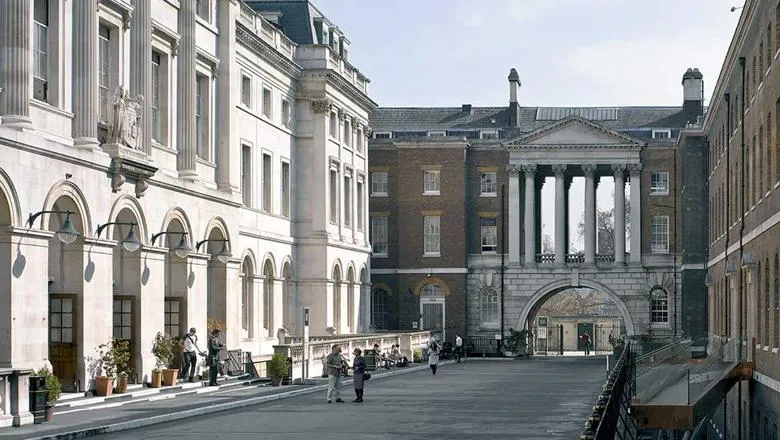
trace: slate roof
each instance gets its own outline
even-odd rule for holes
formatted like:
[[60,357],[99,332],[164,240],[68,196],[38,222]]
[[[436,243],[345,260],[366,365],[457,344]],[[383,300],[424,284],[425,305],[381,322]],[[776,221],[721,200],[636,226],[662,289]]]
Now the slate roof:
[[313,23],[312,21],[313,17],[325,17],[322,13],[307,0],[243,0],[249,7],[258,12],[281,12],[281,16],[279,20],[279,26],[284,34],[294,42],[300,45],[306,45],[315,44],[315,39]]
[[[464,112],[461,107],[433,107],[421,108],[379,107],[370,115],[370,123],[374,132],[383,132],[394,131],[398,132],[497,129],[514,132],[529,132],[572,114],[577,114],[586,117],[590,114],[608,115],[593,121],[618,131],[646,128],[681,128],[685,126],[681,107],[619,107],[615,108],[521,107],[517,127],[509,127],[509,107],[472,107],[470,112]],[[537,114],[543,117],[557,119],[537,119]],[[611,115],[615,110],[618,116],[613,119]]]

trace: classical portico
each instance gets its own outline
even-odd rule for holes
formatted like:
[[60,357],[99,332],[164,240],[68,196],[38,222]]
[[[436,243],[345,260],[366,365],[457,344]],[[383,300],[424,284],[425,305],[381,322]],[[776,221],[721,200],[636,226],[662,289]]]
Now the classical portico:
[[[614,266],[629,264],[641,265],[641,220],[640,174],[641,168],[640,153],[643,143],[582,118],[573,116],[506,143],[509,153],[509,163],[507,167],[509,178],[509,223],[508,228],[510,264],[532,267],[551,264],[556,266],[608,264]],[[596,190],[602,177],[614,177],[615,244],[613,253],[597,253],[596,216]],[[568,227],[569,221],[568,202],[570,196],[580,196],[571,193],[571,182],[574,177],[585,177],[585,228],[583,253],[570,254]],[[540,210],[541,190],[547,177],[554,177],[555,197],[554,254],[542,253]],[[633,251],[626,260],[625,189],[627,179],[630,185],[631,221],[630,247]]]

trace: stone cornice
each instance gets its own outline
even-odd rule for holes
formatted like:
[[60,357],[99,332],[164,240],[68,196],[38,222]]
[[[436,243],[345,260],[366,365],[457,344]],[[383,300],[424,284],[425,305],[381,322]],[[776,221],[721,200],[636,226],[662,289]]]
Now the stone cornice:
[[372,111],[379,105],[355,86],[340,75],[337,71],[330,69],[304,70],[301,77],[320,78],[324,78],[332,85],[349,99],[362,107],[367,113]]
[[163,40],[167,41],[171,48],[173,57],[177,56],[178,52],[178,48],[180,39],[180,35],[156,20],[152,19],[152,30],[153,34],[159,35]]
[[515,145],[508,145],[505,147],[509,150],[543,150],[556,149],[579,150],[608,150],[631,149],[641,149],[641,145],[631,144],[549,144],[517,144]]
[[236,32],[236,41],[244,45],[265,60],[289,75],[294,78],[298,78],[301,74],[303,69],[291,60],[285,57],[278,51],[248,29],[239,21],[237,21]]

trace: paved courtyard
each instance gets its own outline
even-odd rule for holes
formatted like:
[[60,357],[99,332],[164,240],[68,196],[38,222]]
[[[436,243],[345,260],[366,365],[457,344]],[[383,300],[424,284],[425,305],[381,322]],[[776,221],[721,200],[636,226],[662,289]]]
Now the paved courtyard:
[[510,439],[526,439],[577,438],[606,377],[604,356],[589,358],[560,358],[511,361],[489,360],[474,360],[441,368],[435,377],[427,370],[370,381],[365,392],[366,403],[360,405],[349,403],[354,397],[351,385],[345,385],[345,404],[326,404],[324,393],[309,394],[242,409],[99,437],[105,439],[268,439],[287,439],[307,438],[347,440],[358,439]]

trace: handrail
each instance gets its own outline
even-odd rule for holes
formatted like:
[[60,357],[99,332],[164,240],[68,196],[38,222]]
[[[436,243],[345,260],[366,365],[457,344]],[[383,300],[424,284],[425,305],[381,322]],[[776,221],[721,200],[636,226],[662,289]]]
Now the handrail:
[[638,430],[638,425],[630,410],[631,398],[634,392],[635,383],[634,356],[629,345],[626,345],[623,350],[598,397],[592,412],[586,423],[585,428],[580,435],[580,439],[604,440],[618,438],[635,438]]

